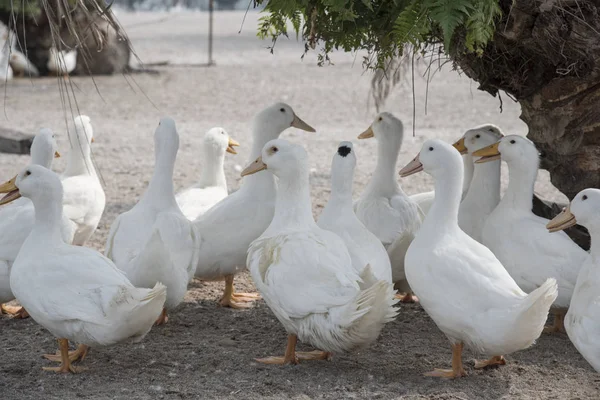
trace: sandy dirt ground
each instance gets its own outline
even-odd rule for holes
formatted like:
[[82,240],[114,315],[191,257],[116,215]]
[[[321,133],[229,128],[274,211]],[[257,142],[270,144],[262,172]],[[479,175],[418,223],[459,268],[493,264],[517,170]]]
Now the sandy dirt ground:
[[[256,357],[280,354],[284,349],[286,334],[263,301],[247,312],[216,307],[223,284],[194,281],[182,306],[172,314],[168,325],[154,328],[141,344],[92,349],[83,365],[89,369],[81,374],[60,376],[42,371],[49,363],[40,356],[56,349],[55,339],[34,321],[0,318],[0,399],[279,399],[598,399],[600,379],[563,334],[543,335],[534,347],[508,356],[506,367],[484,371],[473,370],[474,353],[465,352],[467,378],[447,382],[421,375],[435,367],[449,367],[451,352],[447,341],[419,305],[403,305],[396,321],[387,325],[376,344],[357,354],[336,355],[331,362],[308,362],[292,367],[264,366],[253,361]],[[90,78],[73,78],[72,83],[80,112],[90,116],[95,130],[94,158],[104,182],[107,204],[104,217],[88,245],[102,251],[109,227],[115,217],[135,203],[147,185],[153,166],[153,132],[161,116],[168,115],[176,119],[181,141],[174,179],[178,189],[193,184],[201,169],[200,144],[204,132],[214,126],[223,126],[242,144],[237,155],[226,155],[226,173],[231,191],[240,186],[239,170],[247,161],[251,143],[249,120],[263,107],[280,100],[291,104],[299,116],[317,129],[315,134],[290,129],[281,136],[307,147],[311,158],[311,193],[316,217],[329,197],[329,173],[331,158],[339,141],[354,140],[359,160],[355,178],[355,196],[364,188],[376,163],[375,140],[359,141],[354,138],[371,123],[376,112],[369,100],[370,74],[361,71],[362,55],[335,53],[335,66],[317,67],[314,54],[301,59],[303,46],[294,39],[279,42],[272,56],[255,34],[258,14],[250,13],[240,34],[243,12],[216,13],[215,67],[162,67],[156,75],[96,77],[97,90]],[[412,98],[409,86],[396,90],[385,108],[402,118],[407,129],[398,167],[412,159],[425,139],[437,137],[452,142],[466,129],[487,122],[498,124],[506,133],[526,134],[526,127],[518,118],[519,106],[504,97],[504,112],[500,113],[498,100],[476,90],[478,85],[446,68],[429,83],[428,107],[425,115],[426,82],[420,75],[415,78],[416,106],[416,137],[412,137]],[[118,14],[143,62],[199,63],[206,62],[206,13],[122,13]],[[6,86],[1,124],[32,133],[45,126],[58,132],[61,152],[68,152],[68,133],[61,101],[56,77],[34,80],[14,80]],[[28,156],[0,155],[0,178],[9,178],[28,163]],[[423,173],[402,180],[403,189],[410,194],[431,189],[431,179]],[[548,199],[561,200],[561,195],[549,184],[547,174],[541,172],[536,191]],[[254,291],[250,277],[246,273],[235,280],[238,290]],[[58,159],[54,169],[63,170],[64,159]]]

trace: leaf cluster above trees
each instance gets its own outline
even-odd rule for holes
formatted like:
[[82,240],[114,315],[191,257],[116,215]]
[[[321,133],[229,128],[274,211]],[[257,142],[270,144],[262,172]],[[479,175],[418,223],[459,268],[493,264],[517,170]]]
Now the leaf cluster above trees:
[[255,4],[266,4],[265,15],[261,18],[258,35],[263,38],[272,38],[274,46],[280,36],[288,36],[288,26],[290,22],[297,35],[301,35],[306,44],[306,51],[319,45],[319,63],[329,62],[329,52],[336,49],[348,51],[365,50],[369,54],[364,58],[365,66],[369,68],[383,68],[387,60],[401,56],[407,46],[423,51],[431,45],[442,45],[446,53],[455,52],[467,52],[481,54],[486,44],[493,36],[495,29],[495,21],[503,14],[497,0],[256,0]]

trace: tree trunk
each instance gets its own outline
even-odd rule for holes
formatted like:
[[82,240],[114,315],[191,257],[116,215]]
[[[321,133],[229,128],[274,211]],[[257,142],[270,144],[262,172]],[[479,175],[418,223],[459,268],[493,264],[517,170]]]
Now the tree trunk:
[[[552,183],[571,200],[581,190],[589,187],[600,188],[600,0],[499,0],[504,16],[497,24],[496,33],[480,58],[474,54],[451,53],[452,58],[465,74],[479,83],[479,88],[496,96],[499,90],[505,91],[520,103],[522,111],[521,118],[529,128],[528,136],[540,151],[541,160],[540,167],[549,171]],[[455,41],[459,42],[465,38],[458,37]]]

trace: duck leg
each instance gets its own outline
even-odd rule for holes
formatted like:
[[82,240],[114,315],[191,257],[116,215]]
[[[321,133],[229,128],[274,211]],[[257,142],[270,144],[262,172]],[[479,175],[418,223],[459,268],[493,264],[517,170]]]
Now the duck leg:
[[401,294],[397,294],[396,293],[395,298],[400,299],[401,304],[402,303],[415,303],[419,301],[417,296],[415,295],[411,292],[407,292],[403,295]]
[[453,350],[452,365],[452,369],[434,369],[434,371],[428,372],[423,375],[427,376],[436,377],[451,379],[463,377],[467,375],[463,368],[462,358],[463,342],[451,345]]
[[287,365],[294,364],[294,365],[299,363],[295,350],[297,342],[297,336],[294,334],[289,334],[288,337],[286,351],[284,357],[278,356],[274,356],[258,359],[255,361],[266,364]]
[[494,356],[489,359],[484,361],[476,361],[475,364],[474,368],[479,369],[485,368],[491,366],[501,365],[505,365],[507,363],[506,362],[503,356]]
[[47,371],[51,371],[61,373],[77,373],[81,371],[81,369],[77,368],[72,365],[70,360],[68,347],[69,347],[68,343],[68,339],[58,339],[60,355],[60,359],[61,363],[59,367],[43,367],[43,370]]
[[[82,344],[80,344],[76,350],[68,352],[68,357],[71,362],[79,361],[83,361],[87,354],[89,350],[89,346]],[[45,354],[43,357],[51,361],[62,362],[62,358],[61,349],[55,354]]]
[[20,319],[24,319],[29,317],[28,313],[23,307],[11,306],[4,304],[2,304],[0,308],[1,309],[0,313],[4,313],[13,316],[13,318]]
[[234,275],[227,275],[225,278],[225,288],[224,293],[222,297],[219,302],[220,306],[229,307],[237,309],[244,309],[252,307],[248,304],[243,304],[258,300],[261,298],[259,294],[255,293],[235,293],[235,289],[233,283]]
[[565,332],[564,323],[564,319],[566,312],[563,310],[551,310],[551,311],[554,316],[554,321],[553,325],[549,326],[546,326],[543,331],[544,333],[548,333]]
[[166,308],[163,307],[163,310],[158,318],[155,323],[155,325],[162,325],[167,323],[168,321],[168,316]]

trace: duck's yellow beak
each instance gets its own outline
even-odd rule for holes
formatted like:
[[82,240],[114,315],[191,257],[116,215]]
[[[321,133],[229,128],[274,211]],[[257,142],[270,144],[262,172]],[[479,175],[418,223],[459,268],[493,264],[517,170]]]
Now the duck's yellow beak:
[[374,133],[371,125],[368,129],[361,133],[358,137],[358,139],[365,139],[374,137]]
[[55,151],[54,156],[54,158],[60,158],[61,156],[61,154],[57,151]]
[[294,118],[291,124],[291,126],[308,132],[315,132],[317,131],[301,119],[295,114],[294,113]]
[[411,175],[422,171],[423,169],[423,165],[420,161],[419,158],[419,154],[417,154],[417,156],[403,168],[401,169],[399,173],[402,178],[406,177]]
[[472,154],[475,157],[481,157],[474,163],[483,163],[501,159],[501,154],[499,150],[499,146],[500,142],[496,143],[491,145],[483,148],[476,151]]
[[577,222],[575,216],[571,213],[570,209],[570,205],[565,207],[562,212],[552,219],[545,227],[551,232],[555,232],[563,230],[575,225]]
[[256,173],[263,170],[267,169],[267,165],[262,161],[262,157],[263,156],[259,157],[251,164],[242,171],[241,174],[242,177]]
[[233,154],[237,154],[237,151],[232,147],[236,146],[240,146],[240,144],[235,140],[231,138],[229,138],[228,146],[226,150],[229,153]]
[[465,145],[465,140],[463,136],[462,138],[453,144],[453,145],[461,155],[469,153],[468,152],[468,150]]
[[0,206],[11,202],[21,197],[21,195],[18,189],[15,185],[16,180],[16,176],[10,180],[0,185],[0,193],[7,193],[0,201]]

